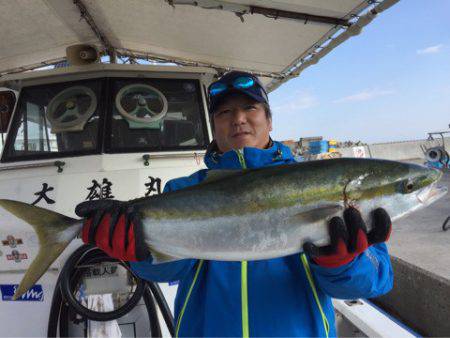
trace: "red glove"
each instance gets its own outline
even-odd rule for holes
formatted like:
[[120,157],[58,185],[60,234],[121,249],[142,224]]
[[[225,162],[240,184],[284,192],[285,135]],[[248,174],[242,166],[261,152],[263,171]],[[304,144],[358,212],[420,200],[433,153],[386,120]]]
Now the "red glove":
[[84,243],[95,245],[111,257],[125,261],[138,261],[147,259],[150,255],[144,239],[143,228],[140,217],[136,209],[124,202],[113,200],[84,201],[76,206],[75,213],[79,216],[85,218],[84,224],[82,230],[82,239]]
[[392,229],[391,220],[387,212],[380,207],[372,212],[372,229],[368,234],[365,223],[362,218],[360,213],[357,209],[350,207],[344,211],[343,218],[339,217],[333,217],[329,223],[330,245],[319,247],[309,242],[305,243],[303,247],[305,253],[317,264],[323,267],[334,268],[342,266],[349,263],[357,256],[362,253],[370,246],[374,244],[384,242],[388,240]]

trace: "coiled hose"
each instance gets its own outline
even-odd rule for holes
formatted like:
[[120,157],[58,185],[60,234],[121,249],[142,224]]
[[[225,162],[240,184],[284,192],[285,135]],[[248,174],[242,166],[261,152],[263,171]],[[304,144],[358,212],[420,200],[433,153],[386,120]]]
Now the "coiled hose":
[[99,249],[89,245],[83,245],[74,252],[69,258],[65,264],[58,279],[52,301],[48,326],[48,337],[57,337],[58,326],[59,328],[59,337],[68,337],[69,333],[69,321],[76,313],[84,319],[75,321],[79,323],[87,320],[106,321],[114,320],[125,315],[134,308],[141,298],[143,297],[149,317],[150,327],[149,337],[161,337],[161,330],[158,319],[156,305],[157,304],[162,313],[164,319],[171,335],[173,336],[175,332],[172,314],[166,301],[157,283],[147,282],[133,275],[136,279],[137,285],[135,292],[125,305],[116,310],[109,312],[97,312],[89,310],[80,304],[76,299],[73,292],[79,281],[82,277],[87,268],[78,267],[81,265],[87,265],[102,262],[111,262],[118,263],[130,271],[129,266],[124,262],[111,258]]

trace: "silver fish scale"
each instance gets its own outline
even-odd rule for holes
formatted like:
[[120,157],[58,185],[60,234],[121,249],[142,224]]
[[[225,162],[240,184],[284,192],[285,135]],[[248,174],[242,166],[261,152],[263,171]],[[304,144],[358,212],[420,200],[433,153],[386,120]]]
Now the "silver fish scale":
[[[370,230],[370,214],[375,208],[384,207],[394,220],[426,204],[426,200],[419,201],[418,196],[431,186],[406,194],[395,190],[398,184],[409,177],[418,177],[436,174],[424,167],[374,159],[367,168],[368,160],[340,160],[323,161],[321,165],[312,163],[250,171],[172,193],[161,195],[144,208],[144,220],[146,241],[151,249],[177,258],[195,258],[219,260],[253,260],[279,257],[300,252],[305,241],[311,241],[319,245],[323,245],[329,242],[327,225],[330,218],[340,214],[344,208],[344,186],[354,206],[358,207]],[[362,197],[367,191],[384,188],[388,193],[380,193],[372,198]]]

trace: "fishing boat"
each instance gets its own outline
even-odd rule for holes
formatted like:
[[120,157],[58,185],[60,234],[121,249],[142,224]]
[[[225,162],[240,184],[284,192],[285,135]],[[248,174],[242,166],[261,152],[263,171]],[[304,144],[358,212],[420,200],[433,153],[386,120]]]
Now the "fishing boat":
[[[154,0],[150,1],[136,0],[35,0],[31,1],[3,1],[0,16],[0,115],[2,138],[2,152],[0,164],[0,198],[14,199],[74,217],[74,207],[81,201],[103,199],[127,199],[161,194],[165,183],[170,179],[186,175],[203,168],[203,157],[212,135],[208,117],[206,89],[213,80],[228,70],[245,70],[259,76],[270,92],[299,75],[305,68],[315,65],[336,47],[359,34],[366,25],[399,0],[343,0],[339,1],[319,0]],[[165,283],[144,283],[131,275],[125,264],[109,259],[93,248],[81,251],[81,239],[74,240],[43,277],[16,302],[11,297],[38,249],[38,238],[29,225],[0,209],[0,292],[0,336],[91,336],[102,329],[110,335],[137,336],[172,336],[171,324],[176,286]],[[415,335],[410,329],[366,300],[335,300],[339,330],[342,335],[409,337]]]

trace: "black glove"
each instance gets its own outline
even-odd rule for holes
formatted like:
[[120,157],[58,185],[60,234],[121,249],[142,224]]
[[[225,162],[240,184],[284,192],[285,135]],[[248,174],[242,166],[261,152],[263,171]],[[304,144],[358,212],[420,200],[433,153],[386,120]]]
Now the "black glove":
[[141,218],[138,211],[128,203],[115,200],[98,200],[82,202],[76,206],[75,213],[80,217],[85,218],[82,230],[82,239],[84,243],[95,245],[106,253],[111,257],[125,261],[139,261],[147,259],[150,255],[145,240]]
[[331,268],[339,267],[349,263],[357,256],[363,252],[370,246],[374,244],[384,242],[388,240],[391,232],[392,226],[391,220],[387,212],[382,208],[378,208],[372,212],[372,230],[368,233],[365,223],[362,218],[360,212],[351,206],[344,211],[343,218],[339,217],[333,217],[329,223],[330,245],[319,247],[309,242],[305,243],[303,247],[305,253],[318,265]]

